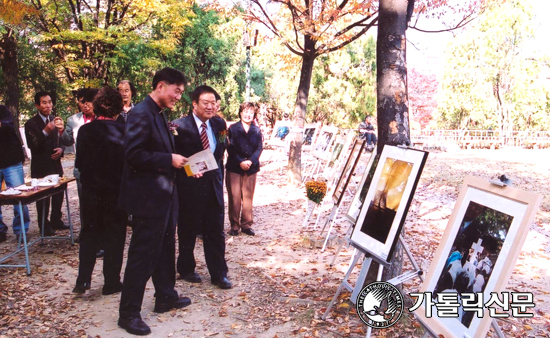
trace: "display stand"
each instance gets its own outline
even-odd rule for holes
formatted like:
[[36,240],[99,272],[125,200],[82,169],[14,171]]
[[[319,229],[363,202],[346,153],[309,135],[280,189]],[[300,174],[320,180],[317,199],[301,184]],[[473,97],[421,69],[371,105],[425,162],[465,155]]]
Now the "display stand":
[[[350,299],[354,304],[363,287],[368,271],[373,260],[379,263],[379,268],[376,281],[380,281],[382,277],[383,268],[388,262],[378,260],[369,253],[364,251],[362,248],[356,248],[357,250],[355,256],[334,296],[322,318],[325,320],[338,298],[341,292],[345,289],[352,292]],[[417,276],[423,281],[422,271],[418,266],[407,245],[400,235],[399,240],[404,248],[409,259],[414,268],[414,270],[405,273],[387,281],[389,284],[398,285]],[[365,256],[356,284],[353,287],[348,280],[353,270],[363,255]]]

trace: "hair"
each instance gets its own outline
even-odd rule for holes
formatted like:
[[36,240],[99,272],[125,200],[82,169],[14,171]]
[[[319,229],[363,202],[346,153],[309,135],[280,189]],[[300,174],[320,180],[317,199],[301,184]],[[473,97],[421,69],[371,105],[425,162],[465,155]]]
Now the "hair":
[[158,83],[163,82],[172,85],[172,84],[181,85],[186,85],[188,81],[187,80],[183,73],[176,69],[168,67],[165,67],[154,74],[152,85],[154,91],[157,87]]
[[82,88],[78,90],[77,90],[75,94],[76,97],[78,101],[84,97],[86,93],[90,88]]
[[93,102],[94,100],[94,99],[98,93],[99,89],[95,88],[88,88],[85,92],[82,98],[82,101],[85,102]]
[[123,103],[121,94],[117,90],[110,87],[105,87],[99,90],[93,101],[94,112],[97,116],[101,116],[111,118],[118,115],[123,109]]
[[49,92],[43,91],[39,91],[41,92],[37,92],[34,97],[34,101],[36,105],[40,105],[40,101],[42,97],[49,96],[52,100],[53,103],[54,98],[52,94]]
[[221,101],[221,96],[216,92],[214,93],[216,101]]
[[202,85],[195,88],[191,95],[192,102],[198,103],[198,101],[201,95],[205,93],[209,93],[213,94],[216,98],[220,96],[219,95],[213,88],[206,85]]
[[132,96],[132,98],[135,98],[137,95],[137,91],[134,85],[131,81],[127,80],[120,80],[117,84],[117,89],[120,84],[128,84],[130,88]]
[[254,110],[254,119],[256,119],[259,110],[259,106],[257,103],[249,102],[245,102],[241,104],[239,110],[239,116],[242,120],[242,116],[241,115],[243,111],[249,108],[253,108]]

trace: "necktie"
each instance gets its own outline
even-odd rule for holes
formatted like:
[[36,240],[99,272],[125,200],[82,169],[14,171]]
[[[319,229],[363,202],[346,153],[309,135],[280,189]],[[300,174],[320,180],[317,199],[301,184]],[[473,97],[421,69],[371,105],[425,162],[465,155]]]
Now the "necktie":
[[202,145],[205,150],[210,148],[210,146],[208,138],[206,131],[207,130],[207,126],[205,122],[203,122],[201,126],[202,129],[200,134]]

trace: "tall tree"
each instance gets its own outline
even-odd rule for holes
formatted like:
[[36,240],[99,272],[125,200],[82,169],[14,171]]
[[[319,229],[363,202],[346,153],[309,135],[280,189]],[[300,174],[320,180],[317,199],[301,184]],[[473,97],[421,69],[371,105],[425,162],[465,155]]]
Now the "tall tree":
[[548,111],[546,107],[548,100],[548,92],[539,76],[544,63],[538,61],[532,48],[527,48],[527,42],[532,39],[533,27],[533,11],[527,1],[513,0],[492,8],[483,15],[478,23],[459,35],[446,51],[447,59],[446,71],[443,78],[439,119],[442,127],[461,128],[491,128],[495,130],[507,131],[521,129],[548,129]]
[[[266,26],[274,35],[280,38],[285,46],[293,53],[299,56],[301,60],[300,80],[298,85],[293,117],[295,125],[303,127],[305,119],[314,63],[317,57],[340,49],[357,39],[377,24],[391,40],[383,42],[387,47],[382,48],[383,56],[377,56],[382,61],[389,57],[388,65],[397,59],[405,60],[404,55],[393,55],[384,51],[388,48],[404,51],[398,44],[405,44],[404,35],[395,35],[407,27],[407,22],[397,22],[389,20],[379,24],[379,9],[386,0],[381,0],[380,4],[373,0],[346,0],[329,2],[321,0],[274,0],[266,3],[260,0],[251,0],[253,6],[249,13],[250,17]],[[410,18],[417,2],[416,10],[419,14],[432,15],[430,11],[435,9],[437,14],[446,10],[461,14],[457,27],[465,25],[489,0],[473,0],[450,5],[448,0],[427,0],[413,1],[399,0],[397,1],[387,1],[386,5],[399,10],[399,17]],[[398,107],[384,103],[382,110],[390,115],[382,119],[381,131],[384,137],[390,137],[395,141],[409,139],[408,119],[394,119],[405,111],[408,104],[405,90]],[[297,131],[290,138],[290,143],[288,174],[291,181],[301,182],[301,155],[302,137]],[[395,76],[392,71],[378,69],[378,74],[383,75],[386,81]],[[393,19],[397,16],[391,10],[386,13]],[[398,125],[390,127],[389,122],[394,121]],[[400,113],[394,114],[391,109],[398,109]],[[378,94],[383,94],[388,90],[384,89]],[[406,82],[400,84],[406,87]],[[398,132],[393,132],[396,127]]]
[[432,119],[433,115],[437,112],[437,93],[439,84],[435,73],[424,70],[418,70],[413,68],[408,71],[408,90],[411,114],[412,119],[423,129],[427,127]]
[[5,91],[4,96],[5,98],[4,103],[12,115],[15,126],[19,128],[19,68],[17,55],[18,51],[17,34],[18,26],[22,24],[24,19],[29,16],[36,14],[31,7],[20,1],[15,0],[13,1],[2,1],[2,6],[0,6],[0,41],[0,62],[2,73],[4,80]]

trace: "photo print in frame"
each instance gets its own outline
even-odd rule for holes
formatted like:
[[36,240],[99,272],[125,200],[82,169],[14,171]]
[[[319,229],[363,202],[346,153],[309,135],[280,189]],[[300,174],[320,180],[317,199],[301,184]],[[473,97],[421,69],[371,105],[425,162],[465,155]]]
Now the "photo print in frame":
[[375,172],[379,157],[377,154],[377,148],[375,147],[371,153],[368,163],[362,177],[358,188],[344,216],[350,220],[353,224],[354,227],[358,217],[362,206],[364,202]]
[[280,120],[275,123],[270,140],[270,145],[282,147],[285,146],[292,127],[292,121],[286,121]]
[[[430,265],[428,275],[421,287],[421,292],[432,292],[432,302],[437,303],[437,295],[443,292],[464,293],[479,292],[483,294],[483,299],[471,300],[485,303],[490,299],[491,293],[503,291],[511,274],[539,205],[542,197],[510,186],[499,186],[483,179],[470,176],[466,178],[438,248]],[[474,311],[465,311],[460,305],[457,318],[438,318],[437,309],[433,304],[431,318],[426,318],[425,299],[423,304],[414,311],[415,316],[434,334],[449,337],[481,337],[486,335],[493,319],[489,315],[489,309],[483,309],[483,318],[478,318]]]
[[347,158],[346,163],[337,181],[335,189],[332,197],[335,205],[340,205],[342,198],[352,176],[361,157],[366,141],[362,140],[356,138],[354,141],[350,151]]
[[311,150],[318,134],[319,128],[319,123],[315,123],[311,124],[307,124],[304,126],[303,137],[302,150],[306,151]]
[[351,237],[351,244],[371,254],[373,258],[380,262],[388,264],[396,245],[418,182],[427,158],[428,152],[415,149],[384,145],[383,149],[371,183]]

